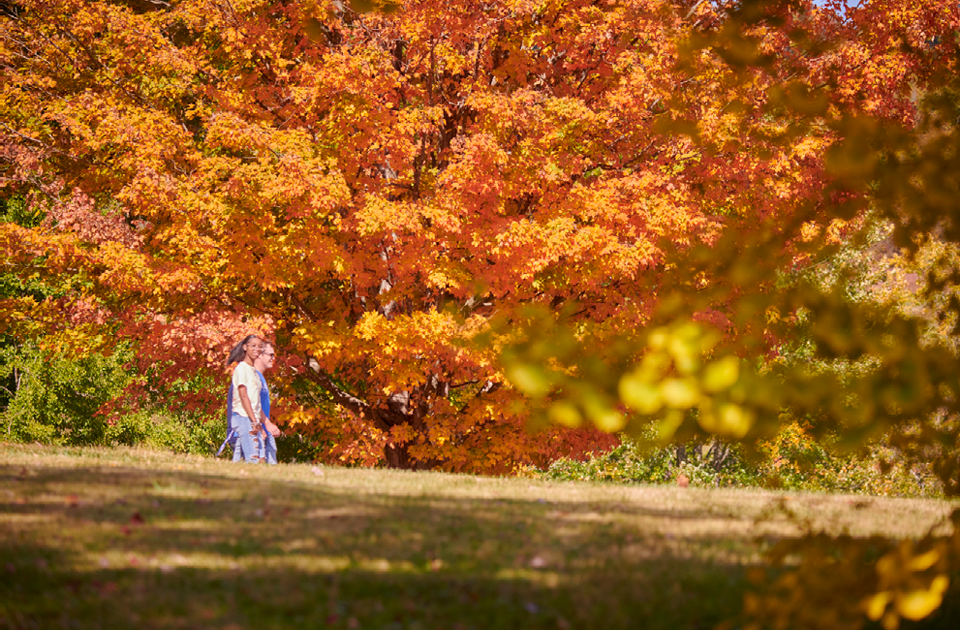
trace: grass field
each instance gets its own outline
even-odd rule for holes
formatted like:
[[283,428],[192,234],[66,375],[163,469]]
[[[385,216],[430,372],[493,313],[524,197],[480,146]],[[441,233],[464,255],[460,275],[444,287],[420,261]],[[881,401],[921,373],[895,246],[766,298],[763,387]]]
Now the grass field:
[[62,448],[0,443],[1,509],[0,520],[0,628],[367,628],[384,629],[531,628],[709,628],[738,612],[746,584],[744,572],[774,539],[800,534],[799,520],[810,519],[818,529],[859,535],[920,536],[948,515],[955,502],[668,487],[616,486],[303,465],[255,466],[154,451]]

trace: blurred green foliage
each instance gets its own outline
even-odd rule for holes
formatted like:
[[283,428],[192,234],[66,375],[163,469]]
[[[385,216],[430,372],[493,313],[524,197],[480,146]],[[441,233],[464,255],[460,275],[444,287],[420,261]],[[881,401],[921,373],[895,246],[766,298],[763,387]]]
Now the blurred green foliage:
[[[834,138],[823,157],[827,175],[820,200],[797,202],[767,225],[731,225],[710,245],[663,248],[668,261],[657,280],[655,308],[633,329],[616,334],[578,318],[575,304],[558,314],[545,306],[532,308],[519,320],[503,325],[503,337],[513,334],[502,353],[506,376],[534,402],[544,420],[574,426],[586,423],[657,443],[707,443],[711,436],[739,442],[752,460],[796,418],[803,418],[807,436],[845,456],[868,460],[871,447],[881,444],[889,456],[877,461],[883,475],[900,465],[911,471],[930,464],[947,495],[960,494],[960,363],[955,340],[960,320],[960,261],[952,244],[960,240],[957,181],[960,132],[959,80],[949,64],[930,70],[923,90],[915,89],[916,122],[893,122],[828,107],[831,86],[780,85],[764,115],[783,122],[789,133],[773,143],[808,132],[813,138],[829,127]],[[696,64],[705,50],[718,55],[730,66],[729,85],[745,88],[759,76],[777,76],[770,57],[756,48],[756,25],[774,22],[778,3],[744,2],[722,29],[695,36],[685,45],[685,63]],[[708,153],[716,148],[680,119],[661,123]],[[925,55],[953,55],[958,42],[941,42]],[[737,130],[746,138],[759,132],[744,121]],[[802,28],[788,35],[801,44]]]

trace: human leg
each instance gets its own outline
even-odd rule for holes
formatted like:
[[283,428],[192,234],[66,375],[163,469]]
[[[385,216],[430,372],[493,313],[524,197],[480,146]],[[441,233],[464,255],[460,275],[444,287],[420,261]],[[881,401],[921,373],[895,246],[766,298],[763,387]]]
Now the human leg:
[[231,442],[233,449],[233,453],[232,462],[240,462],[243,458],[243,454],[240,440],[239,439],[239,428],[235,425],[233,438]]
[[277,464],[277,451],[276,440],[274,436],[267,431],[261,442],[262,446],[261,451],[261,457],[268,464],[273,465]]
[[237,443],[238,447],[234,452],[234,461],[240,461],[241,458],[248,463],[255,463],[259,461],[259,440],[256,440],[256,433],[252,428],[252,424],[249,418],[238,414],[234,414],[233,419],[233,426],[237,427],[238,435]]

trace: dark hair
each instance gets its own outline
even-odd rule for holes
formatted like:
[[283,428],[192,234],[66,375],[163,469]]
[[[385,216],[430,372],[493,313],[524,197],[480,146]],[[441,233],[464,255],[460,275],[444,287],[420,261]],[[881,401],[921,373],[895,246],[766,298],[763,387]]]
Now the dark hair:
[[248,335],[235,346],[230,352],[227,359],[226,364],[229,365],[233,363],[237,363],[243,361],[245,357],[245,353],[244,346],[253,339],[259,339],[258,335]]

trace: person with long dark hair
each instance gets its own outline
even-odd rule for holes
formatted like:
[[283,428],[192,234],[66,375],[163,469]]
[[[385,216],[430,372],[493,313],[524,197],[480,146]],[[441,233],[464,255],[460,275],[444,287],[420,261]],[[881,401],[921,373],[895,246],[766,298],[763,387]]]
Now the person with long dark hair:
[[230,420],[228,430],[228,436],[231,430],[236,432],[236,443],[234,447],[234,461],[242,459],[252,464],[259,461],[259,443],[261,408],[261,379],[254,365],[261,352],[263,342],[255,335],[248,335],[231,350],[226,364],[236,363],[232,375],[231,390]]

